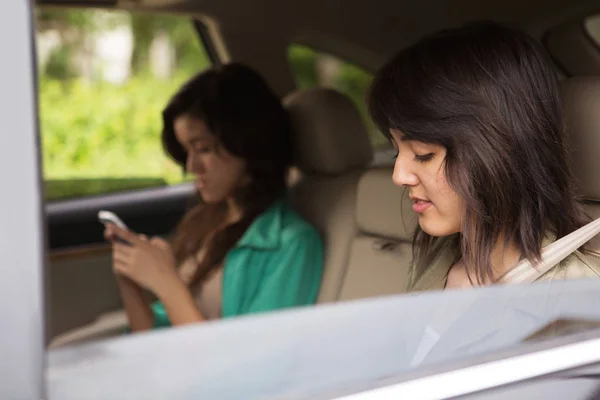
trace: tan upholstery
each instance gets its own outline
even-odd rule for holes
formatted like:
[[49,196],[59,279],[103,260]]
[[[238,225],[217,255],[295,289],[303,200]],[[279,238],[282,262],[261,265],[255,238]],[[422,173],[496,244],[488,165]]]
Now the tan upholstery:
[[[600,152],[600,78],[592,77],[579,77],[567,79],[562,82],[562,89],[567,127],[567,135],[570,153],[571,168],[576,178],[576,184],[579,194],[584,198],[586,211],[591,218],[600,218],[600,157],[597,156]],[[595,256],[600,256],[600,235],[588,242],[588,249],[593,252]]]
[[372,156],[372,150],[366,129],[353,103],[345,96],[335,91],[326,89],[311,89],[293,93],[284,100],[291,115],[296,131],[300,133],[295,136],[296,164],[305,174],[326,174],[337,175],[342,174],[354,168],[363,168],[370,163]]
[[402,293],[406,290],[408,279],[408,272],[412,257],[412,235],[417,221],[406,192],[392,183],[392,168],[370,170],[364,173],[359,183],[358,188],[356,217],[359,229],[352,243],[347,270],[338,300],[347,300]]
[[417,221],[416,215],[412,209],[412,205],[405,190],[394,185],[391,179],[393,168],[372,169],[364,175],[359,182],[357,208],[357,219],[358,227],[363,233],[405,241],[411,241]]
[[324,255],[325,259],[324,271],[318,303],[337,301],[339,295],[349,259],[352,241],[358,232],[355,218],[356,206],[356,190],[358,181],[364,170],[360,169],[333,177],[316,175],[303,177],[291,190],[291,198],[296,209],[322,233],[325,247]]
[[325,268],[318,302],[331,302],[337,300],[346,271],[352,242],[357,232],[355,215],[356,211],[356,194],[358,181],[372,159],[372,151],[366,129],[355,106],[344,95],[328,89],[312,89],[294,92],[283,100],[290,113],[294,127],[296,157],[297,165],[303,176],[291,188],[291,198],[299,212],[319,229],[323,236],[325,247]]
[[92,323],[64,333],[54,338],[48,346],[50,349],[60,347],[67,345],[73,345],[116,336],[123,334],[128,327],[128,321],[127,316],[124,310],[119,310],[102,314]]
[[[318,303],[354,299],[403,292],[406,286],[407,269],[411,259],[410,236],[411,226],[402,224],[402,190],[393,185],[391,179],[391,169],[369,170],[372,152],[366,129],[357,110],[348,98],[327,88],[296,92],[285,99],[285,103],[291,114],[294,125],[298,166],[303,175],[291,189],[292,199],[297,209],[323,233],[325,245],[325,268]],[[412,209],[404,207],[405,213],[412,214]]]
[[50,301],[48,307],[49,321],[47,333],[47,342],[59,335],[90,323],[100,314],[116,310],[121,307],[119,292],[111,265],[111,253],[110,248],[98,250],[92,248],[88,251],[82,250],[73,251],[74,255],[55,255],[51,255],[47,271],[49,276],[48,283],[48,294]]
[[572,153],[572,167],[577,179],[577,183],[582,195],[587,199],[600,201],[600,160],[598,156],[600,149],[600,78],[573,78],[563,81],[563,92],[568,131],[568,139]]

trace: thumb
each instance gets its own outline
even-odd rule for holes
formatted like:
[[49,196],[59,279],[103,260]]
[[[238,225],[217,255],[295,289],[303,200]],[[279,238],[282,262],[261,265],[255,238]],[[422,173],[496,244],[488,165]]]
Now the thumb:
[[150,240],[150,244],[155,247],[165,250],[169,250],[172,248],[171,247],[170,243],[163,239],[158,237],[154,237]]

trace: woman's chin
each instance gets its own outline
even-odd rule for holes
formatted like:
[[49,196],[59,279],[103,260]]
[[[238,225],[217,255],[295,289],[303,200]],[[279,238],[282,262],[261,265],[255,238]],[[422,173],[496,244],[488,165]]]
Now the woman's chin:
[[203,203],[208,204],[214,204],[219,202],[215,200],[215,197],[210,195],[210,193],[206,193],[205,191],[201,190],[199,190],[198,193]]
[[221,202],[222,200],[219,196],[215,196],[208,192],[201,190],[199,190],[199,194],[204,204],[215,204]]
[[439,237],[448,236],[453,234],[458,233],[459,230],[450,228],[452,227],[447,226],[439,221],[429,221],[425,220],[421,216],[419,219],[419,225],[422,230],[427,234],[433,237]]

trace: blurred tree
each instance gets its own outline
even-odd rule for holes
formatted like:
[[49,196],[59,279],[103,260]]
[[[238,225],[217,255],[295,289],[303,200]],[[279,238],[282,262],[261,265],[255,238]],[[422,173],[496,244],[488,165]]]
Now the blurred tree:
[[[165,183],[174,184],[182,181],[181,169],[165,155],[160,143],[161,111],[171,95],[190,75],[211,65],[190,18],[149,14],[135,15],[125,12],[58,8],[50,9],[37,9],[37,28],[38,38],[47,33],[48,49],[52,49],[40,73],[39,90],[40,120],[44,175],[47,185],[47,199],[66,198],[161,185]],[[132,62],[137,68],[123,84],[116,85],[99,79],[88,81],[80,78],[82,58],[91,65],[96,64],[99,56],[95,42],[107,31],[122,27],[130,28],[136,47]],[[176,64],[168,79],[159,79],[148,72],[152,42],[159,33],[166,33],[176,56]]]
[[131,16],[131,23],[133,38],[133,48],[131,62],[132,74],[136,74],[146,70],[148,68],[149,56],[149,49],[157,29],[160,29],[160,18],[150,15],[137,14]]
[[134,39],[134,47],[132,57],[132,70],[134,74],[142,72],[148,69],[149,65],[149,51],[153,41],[159,32],[165,32],[168,36],[174,48],[176,65],[180,68],[193,71],[205,66],[208,62],[206,54],[196,33],[191,19],[179,17],[161,15],[141,14],[134,14],[132,17],[132,31]]
[[301,89],[310,88],[318,85],[319,80],[317,68],[317,52],[306,46],[292,44],[288,47],[288,57],[292,74],[295,78],[296,86]]
[[129,17],[127,13],[92,10],[86,10],[55,8],[36,8],[36,30],[39,35],[51,30],[57,32],[60,39],[60,45],[53,50],[49,56],[44,73],[49,77],[61,80],[74,78],[78,75],[73,65],[73,60],[75,56],[84,46],[86,38],[95,32],[106,30],[128,23]]

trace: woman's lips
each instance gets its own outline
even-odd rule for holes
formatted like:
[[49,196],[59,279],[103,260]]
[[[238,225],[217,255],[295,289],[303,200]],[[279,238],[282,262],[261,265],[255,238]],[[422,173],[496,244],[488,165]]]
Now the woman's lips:
[[413,203],[412,207],[414,211],[418,213],[422,213],[429,208],[432,204],[430,201],[420,200],[414,200]]

